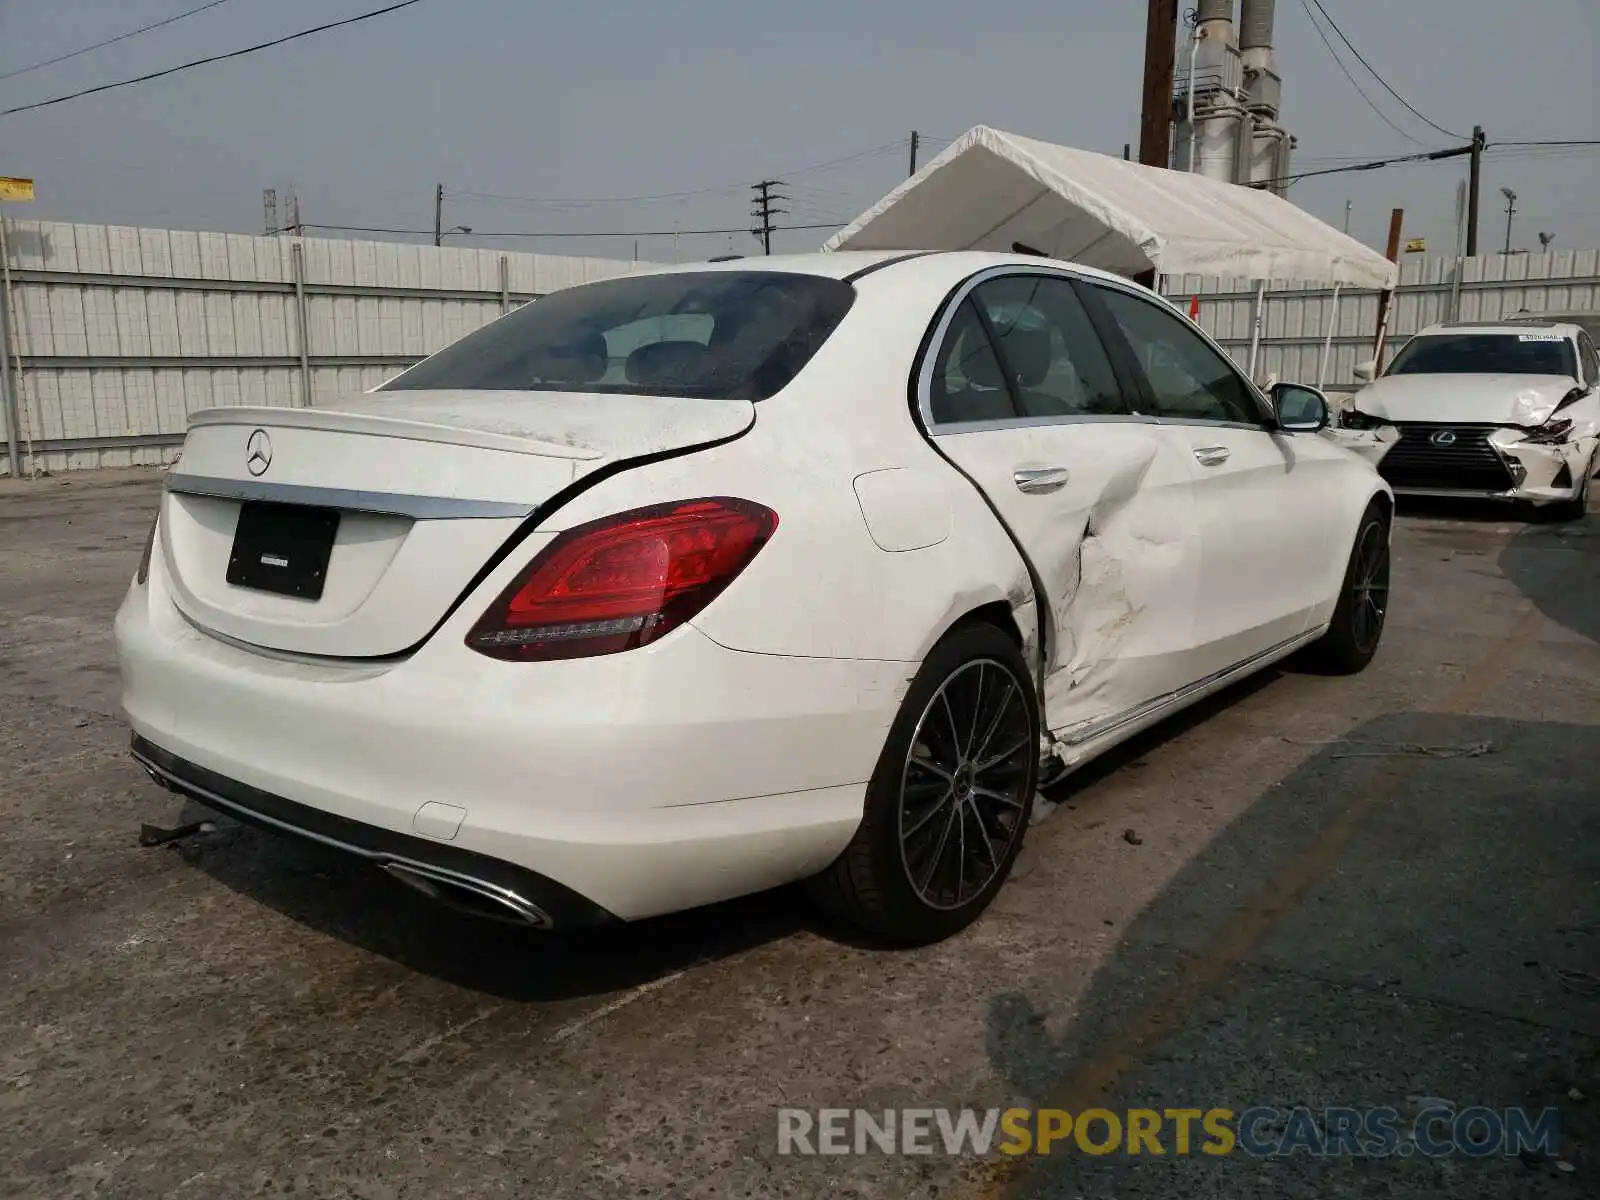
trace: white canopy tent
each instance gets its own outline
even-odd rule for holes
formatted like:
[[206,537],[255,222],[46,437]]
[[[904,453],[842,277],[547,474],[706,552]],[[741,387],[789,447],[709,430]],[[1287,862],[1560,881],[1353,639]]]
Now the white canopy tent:
[[1399,268],[1387,258],[1273,194],[1187,173],[1160,169],[979,126],[968,132],[828,241],[823,249],[980,249],[1009,251],[1019,244],[1054,257],[1133,277],[1146,272],[1247,278],[1258,281],[1257,328],[1252,338],[1251,373],[1259,343],[1260,300],[1269,279],[1393,290]]

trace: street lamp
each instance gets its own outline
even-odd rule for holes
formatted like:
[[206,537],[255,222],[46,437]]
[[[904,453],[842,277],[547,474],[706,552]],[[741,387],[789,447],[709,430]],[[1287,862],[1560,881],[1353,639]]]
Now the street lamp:
[[1516,192],[1503,186],[1501,190],[1507,201],[1507,222],[1504,255],[1510,255],[1511,251],[1512,223],[1516,210],[1515,206],[1517,198]]
[[471,235],[472,231],[471,227],[461,226],[459,225],[443,231],[439,235],[441,242],[443,237],[449,236],[453,234]]

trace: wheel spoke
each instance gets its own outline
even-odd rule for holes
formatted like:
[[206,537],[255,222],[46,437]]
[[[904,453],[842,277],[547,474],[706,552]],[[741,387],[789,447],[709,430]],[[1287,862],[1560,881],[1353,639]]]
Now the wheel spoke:
[[1025,735],[1018,740],[1009,745],[1007,749],[979,763],[974,764],[974,774],[983,775],[988,773],[1003,762],[1012,757],[1029,744],[1029,737]]
[[979,662],[977,670],[977,685],[972,707],[972,719],[968,739],[961,749],[961,757],[965,760],[975,757],[979,723],[982,718],[984,703],[985,677],[986,664]]
[[908,765],[931,772],[947,783],[953,780],[953,772],[927,758],[921,758],[914,755],[909,760]]
[[945,847],[948,841],[951,826],[954,819],[956,810],[952,809],[950,815],[946,820],[938,841],[934,848],[925,874],[918,885],[918,891],[925,894],[943,858]]
[[981,796],[1019,810],[1025,807],[1023,800],[1010,794],[979,786],[973,786],[973,796]]
[[953,796],[953,789],[947,787],[945,792],[929,806],[927,812],[919,818],[909,827],[903,827],[902,840],[909,840],[929,824],[942,811]]
[[964,757],[958,725],[948,697],[948,689],[942,689],[939,695],[946,721],[951,737],[951,748],[958,760]]
[[983,737],[971,754],[971,759],[982,759],[989,747],[1003,720],[1017,698],[1016,688],[1009,684],[1006,688],[1003,702],[996,708]]

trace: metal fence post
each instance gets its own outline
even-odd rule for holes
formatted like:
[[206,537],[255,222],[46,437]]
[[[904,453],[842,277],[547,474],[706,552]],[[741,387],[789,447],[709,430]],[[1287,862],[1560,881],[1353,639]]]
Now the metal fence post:
[[1320,390],[1324,388],[1338,313],[1341,285],[1336,283],[1333,291],[1329,321],[1320,359],[1316,387]]
[[7,218],[0,213],[0,397],[3,401],[7,432],[7,450],[9,473],[13,479],[20,478],[20,458],[18,441],[19,423],[19,405],[13,383],[11,368],[12,339],[11,334],[9,251],[7,241]]
[[502,316],[510,311],[509,284],[509,260],[507,255],[503,254],[499,258],[500,308]]
[[303,244],[299,239],[292,243],[291,249],[298,319],[302,407],[312,407],[312,385],[309,358],[309,326],[306,295]]
[[1259,282],[1252,310],[1252,332],[1249,357],[1248,375],[1253,381],[1256,377],[1256,370],[1263,330],[1264,318],[1264,301],[1267,281],[1263,279]]

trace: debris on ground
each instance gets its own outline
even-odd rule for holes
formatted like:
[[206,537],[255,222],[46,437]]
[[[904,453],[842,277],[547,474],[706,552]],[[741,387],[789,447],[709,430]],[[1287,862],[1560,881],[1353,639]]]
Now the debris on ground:
[[1138,845],[1142,844],[1144,839],[1134,830],[1130,828],[1125,830],[1122,836],[1124,841],[1132,845]]

